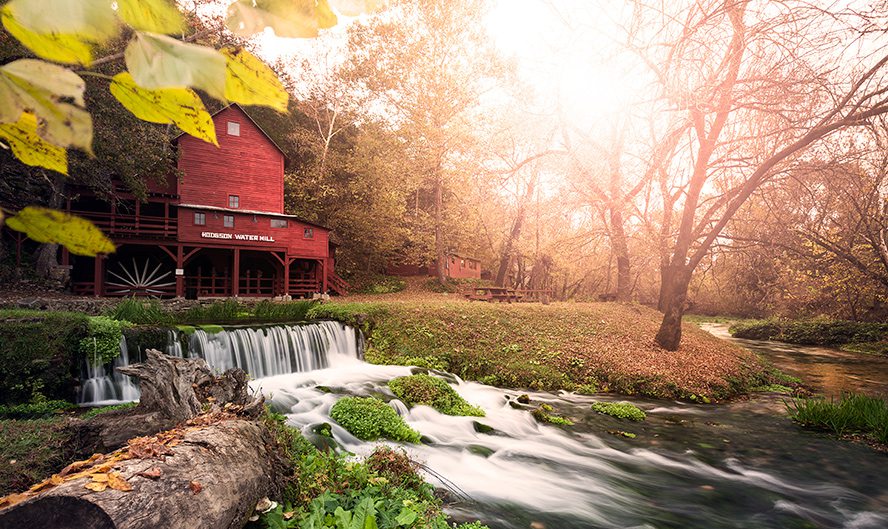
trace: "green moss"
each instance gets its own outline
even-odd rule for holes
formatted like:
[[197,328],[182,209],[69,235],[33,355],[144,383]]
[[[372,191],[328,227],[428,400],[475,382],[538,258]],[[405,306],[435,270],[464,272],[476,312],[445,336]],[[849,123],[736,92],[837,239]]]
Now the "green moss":
[[116,405],[109,406],[95,407],[84,413],[79,417],[82,419],[87,420],[104,413],[119,410],[134,408],[139,403],[133,402],[129,403],[124,403]]
[[197,327],[209,334],[217,334],[224,331],[223,327],[219,325],[207,324],[201,324]]
[[389,381],[388,385],[395,395],[408,406],[423,405],[431,406],[440,412],[448,415],[463,416],[475,416],[482,417],[486,414],[482,409],[467,402],[443,379],[424,374],[418,374],[396,378]]
[[554,414],[554,410],[552,406],[546,403],[542,404],[531,412],[534,418],[539,422],[547,423],[562,426],[570,426],[574,424],[570,419]]
[[384,402],[374,397],[343,397],[335,403],[330,412],[330,417],[351,433],[360,439],[370,441],[382,437],[397,441],[420,443],[420,434],[408,426],[396,412]]
[[626,402],[609,403],[597,402],[592,405],[592,409],[597,412],[622,419],[626,419],[636,421],[641,421],[645,420],[646,416],[645,412],[633,404]]

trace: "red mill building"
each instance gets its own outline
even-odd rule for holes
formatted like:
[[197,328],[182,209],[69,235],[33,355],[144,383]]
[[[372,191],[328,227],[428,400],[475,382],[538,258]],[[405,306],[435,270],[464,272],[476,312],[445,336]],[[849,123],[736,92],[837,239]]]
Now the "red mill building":
[[92,259],[62,253],[63,264],[71,266],[72,289],[77,294],[103,296],[124,296],[137,295],[198,297],[303,295],[331,291],[344,294],[347,286],[334,272],[334,249],[329,229],[284,213],[284,153],[238,105],[231,105],[213,116],[219,148],[186,134],[177,138],[179,175],[171,175],[164,184],[149,184],[147,203],[140,202],[129,192],[117,190],[115,203],[104,202],[87,191],[66,205],[69,212],[91,219],[117,245],[117,253]]

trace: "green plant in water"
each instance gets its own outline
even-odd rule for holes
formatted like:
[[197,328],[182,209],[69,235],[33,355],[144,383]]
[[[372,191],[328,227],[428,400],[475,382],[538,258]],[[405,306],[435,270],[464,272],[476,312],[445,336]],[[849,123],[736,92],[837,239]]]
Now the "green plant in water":
[[87,336],[81,339],[78,346],[79,354],[95,365],[101,365],[113,361],[120,353],[122,329],[130,324],[127,322],[115,320],[107,316],[89,317]]
[[374,397],[343,397],[334,404],[330,412],[330,417],[351,433],[360,439],[368,441],[382,437],[397,441],[415,443],[420,443],[420,434],[408,426],[396,412],[384,402]]
[[123,300],[110,310],[106,311],[105,315],[119,321],[127,321],[136,324],[171,324],[175,319],[173,315],[165,311],[157,300],[142,301],[135,298],[128,298]]
[[574,391],[579,394],[584,395],[592,395],[598,392],[600,390],[595,383],[588,383],[582,384],[577,385]]
[[408,406],[425,405],[432,407],[444,414],[459,416],[475,416],[482,417],[486,414],[482,409],[467,402],[443,379],[425,374],[419,374],[396,378],[389,381],[388,385],[392,392]]
[[636,421],[641,421],[645,420],[646,416],[645,412],[636,406],[628,402],[605,403],[601,402],[592,403],[592,409],[597,412],[618,418]]
[[790,418],[806,427],[826,430],[840,436],[851,433],[858,433],[871,436],[880,443],[888,443],[888,405],[883,399],[859,394],[843,394],[840,400],[818,398],[804,399],[794,399],[786,403]]
[[561,426],[570,426],[574,424],[570,419],[554,414],[554,409],[551,405],[543,403],[531,412],[533,416],[537,421]]

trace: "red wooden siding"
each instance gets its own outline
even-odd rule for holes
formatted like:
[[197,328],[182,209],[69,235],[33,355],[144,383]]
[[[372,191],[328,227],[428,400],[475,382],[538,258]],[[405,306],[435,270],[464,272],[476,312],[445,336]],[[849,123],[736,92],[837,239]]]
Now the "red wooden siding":
[[[481,264],[479,260],[471,258],[463,257],[451,254],[446,257],[448,265],[445,269],[445,276],[456,279],[460,279],[471,278],[480,279],[481,275]],[[429,275],[433,276],[437,274],[437,263],[435,260],[429,268]]]
[[[221,111],[213,117],[219,147],[187,135],[181,136],[178,141],[179,147],[178,169],[184,174],[178,188],[182,204],[198,204],[225,208],[229,207],[229,195],[239,195],[239,209],[283,213],[284,209],[283,199],[284,191],[283,177],[284,159],[283,155],[270,139],[235,105]],[[228,121],[239,123],[240,136],[228,135]]]

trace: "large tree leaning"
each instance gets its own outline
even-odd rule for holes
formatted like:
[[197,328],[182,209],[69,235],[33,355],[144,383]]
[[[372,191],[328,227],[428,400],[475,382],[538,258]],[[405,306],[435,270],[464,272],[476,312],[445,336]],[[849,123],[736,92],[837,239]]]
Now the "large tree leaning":
[[[884,83],[888,55],[878,55],[868,68],[844,70],[848,57],[841,57],[833,39],[838,31],[848,32],[848,26],[824,26],[826,19],[835,20],[841,15],[803,6],[787,6],[786,10],[754,12],[746,0],[714,0],[710,2],[695,2],[670,20],[684,20],[661,62],[648,61],[661,83],[671,110],[683,112],[692,126],[691,139],[666,166],[672,171],[681,172],[681,163],[688,164],[688,178],[681,184],[683,200],[678,202],[680,223],[674,233],[671,255],[661,272],[661,309],[665,315],[655,339],[664,350],[677,351],[681,340],[681,324],[692,274],[735,213],[752,194],[777,171],[786,169],[800,154],[837,131],[868,124],[873,117],[888,113],[888,84]],[[808,27],[824,33],[817,38],[800,34],[792,27]],[[859,14],[850,15],[859,23],[867,23]]]

